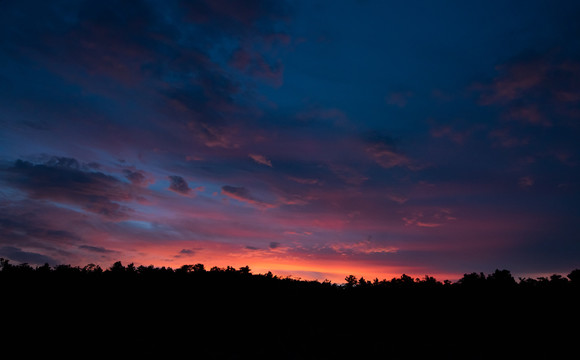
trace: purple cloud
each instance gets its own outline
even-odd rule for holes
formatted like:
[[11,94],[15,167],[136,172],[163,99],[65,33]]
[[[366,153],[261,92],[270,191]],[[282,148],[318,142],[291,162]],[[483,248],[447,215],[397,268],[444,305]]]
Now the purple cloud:
[[0,169],[4,176],[4,183],[10,186],[26,192],[31,199],[47,199],[72,205],[79,206],[85,210],[112,221],[117,221],[128,218],[130,208],[120,204],[135,199],[136,190],[112,176],[99,172],[81,170],[77,160],[70,158],[54,158],[45,163],[36,164],[18,159],[12,166]]
[[173,175],[175,176],[169,176],[170,182],[170,184],[169,189],[173,191],[182,195],[189,195],[192,191],[188,184],[183,177]]

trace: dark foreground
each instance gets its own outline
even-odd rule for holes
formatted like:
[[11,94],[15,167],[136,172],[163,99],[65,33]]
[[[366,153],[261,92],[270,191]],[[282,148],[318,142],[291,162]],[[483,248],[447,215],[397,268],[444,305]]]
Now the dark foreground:
[[33,268],[26,265],[14,266],[2,260],[0,275],[0,304],[2,311],[2,352],[20,357],[130,358],[253,359],[578,359],[580,343],[580,271],[576,270],[565,276],[554,275],[548,279],[524,279],[516,282],[506,270],[489,274],[467,274],[457,283],[442,283],[432,278],[414,279],[404,275],[396,279],[371,282],[350,277],[346,285],[251,274],[249,268],[204,270],[203,265],[185,266],[176,270],[163,268],[123,266],[119,263],[104,271],[94,265],[83,268],[66,266]]

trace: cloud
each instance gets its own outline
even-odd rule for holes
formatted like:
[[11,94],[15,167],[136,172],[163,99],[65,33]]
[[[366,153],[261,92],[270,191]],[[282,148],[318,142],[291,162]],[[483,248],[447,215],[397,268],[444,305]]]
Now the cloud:
[[194,256],[196,253],[196,251],[191,249],[181,249],[178,254],[173,257],[175,258],[191,257]]
[[387,194],[387,197],[391,200],[399,204],[403,204],[407,202],[409,199],[406,197],[400,195],[392,194]]
[[361,185],[369,179],[369,178],[355,169],[346,165],[334,163],[329,165],[330,170],[339,178],[348,184],[355,185]]
[[450,126],[441,126],[443,127],[432,128],[430,132],[431,136],[435,138],[447,138],[454,142],[458,144],[464,144],[465,140],[468,138],[472,131],[459,131],[455,130]]
[[233,67],[246,73],[251,76],[266,80],[276,87],[282,86],[283,80],[283,72],[284,68],[282,63],[279,60],[272,62],[267,61],[265,57],[260,53],[256,51],[251,51],[247,49],[241,48],[232,54],[232,57],[229,64]]
[[140,186],[146,185],[148,182],[147,178],[142,171],[126,169],[124,169],[123,172],[125,176],[132,184]]
[[252,159],[257,163],[271,167],[272,167],[272,165],[271,161],[264,156],[263,155],[253,154],[249,154],[249,157]]
[[176,259],[187,257],[191,257],[195,255],[196,254],[196,250],[192,249],[184,249],[186,248],[179,250],[178,254],[172,256]]
[[552,126],[552,122],[547,119],[539,110],[537,105],[532,104],[528,105],[513,106],[504,113],[504,118],[518,120],[522,122],[531,124],[536,125],[542,125],[546,127]]
[[[60,244],[65,243],[73,243],[83,240],[80,236],[73,232],[68,230],[63,230],[46,221],[39,219],[37,214],[26,208],[17,209],[13,206],[8,206],[0,209],[0,242],[11,243],[22,243],[27,240],[29,245],[36,240],[40,240],[46,243]],[[53,210],[52,215],[56,215]]]
[[300,177],[288,176],[288,179],[301,184],[314,185],[319,184],[321,183],[319,179],[311,178],[304,178]]
[[174,175],[173,176],[169,176],[170,182],[170,184],[169,189],[173,191],[182,195],[188,195],[190,194],[192,190],[189,186],[188,184],[183,177]]
[[536,58],[530,59],[515,59],[511,62],[495,67],[501,73],[488,85],[476,85],[476,88],[483,90],[479,100],[481,105],[488,105],[500,103],[506,103],[525,96],[531,90],[536,87],[541,85],[545,78],[549,65],[541,59]]
[[489,137],[494,140],[494,146],[498,146],[506,148],[510,148],[522,146],[526,145],[530,142],[528,138],[523,138],[511,135],[509,130],[506,128],[494,130],[489,133]]
[[385,147],[379,144],[375,144],[367,148],[367,150],[373,157],[377,163],[381,166],[385,168],[402,167],[410,167],[410,160],[406,155],[396,152],[393,148]]
[[[7,49],[8,58],[16,63],[37,64],[29,83],[39,94],[26,90],[25,96],[13,96],[24,103],[34,102],[30,117],[39,118],[35,112],[41,111],[47,120],[26,121],[35,126],[50,124],[58,131],[78,136],[79,117],[83,118],[83,130],[89,134],[92,142],[98,142],[105,148],[135,145],[135,140],[148,147],[191,150],[192,137],[205,147],[235,149],[245,137],[238,134],[248,127],[256,108],[250,105],[257,95],[251,89],[255,83],[281,84],[284,66],[277,51],[289,45],[289,36],[285,32],[293,12],[289,2],[283,1],[169,1],[162,3],[151,1],[139,1],[126,3],[84,1],[66,2],[57,0],[53,2],[33,1],[34,5],[14,3],[9,6],[1,28],[3,48]],[[136,95],[131,99],[148,99],[134,104],[143,111],[134,118],[147,119],[149,114],[156,114],[134,128],[131,120],[119,119],[103,110],[103,102],[88,100],[102,97],[114,114],[128,103],[123,97],[128,90]],[[248,52],[251,60],[241,76],[238,67],[227,64],[238,48]],[[53,76],[63,80],[50,85],[58,96],[44,90],[32,77],[40,75],[51,80]],[[71,85],[80,86],[88,96],[75,94],[73,100],[66,96]],[[125,144],[127,137],[132,139],[132,145]],[[55,114],[59,120],[51,119]]]
[[312,232],[304,231],[306,232],[289,231],[285,231],[284,233],[285,235],[302,236],[308,236],[312,235]]
[[0,169],[4,176],[4,183],[12,187],[26,192],[31,199],[49,199],[56,202],[78,206],[85,210],[112,221],[119,221],[127,218],[131,210],[118,202],[126,202],[135,198],[136,189],[112,176],[99,172],[81,170],[77,160],[70,158],[54,158],[44,163],[36,164],[18,159],[12,166]]
[[257,35],[261,34],[265,36],[275,33],[272,27],[272,22],[287,20],[292,12],[292,9],[287,1],[280,1],[258,0],[249,2],[244,0],[235,0],[231,1],[221,0],[203,0],[199,1],[180,1],[184,16],[193,21],[204,26],[204,30],[211,35],[214,32],[226,32],[229,34],[240,34],[241,37],[250,33]]
[[275,207],[275,205],[256,199],[250,192],[250,191],[243,187],[238,187],[226,185],[222,187],[222,194],[223,194],[233,199],[250,204],[263,208],[270,208]]
[[42,265],[46,263],[53,265],[57,263],[54,259],[48,256],[41,254],[33,252],[23,250],[19,248],[10,246],[5,246],[0,248],[0,256],[4,257],[10,260],[15,261],[22,263],[26,263],[36,265]]
[[109,254],[116,253],[116,251],[104,248],[105,247],[86,245],[82,245],[78,247],[81,249],[86,250],[90,252],[104,254]]
[[528,188],[533,186],[534,184],[534,179],[530,176],[523,176],[525,177],[521,177],[518,182],[518,185],[523,188]]
[[450,222],[457,220],[457,218],[452,215],[452,210],[445,208],[436,208],[434,209],[429,209],[414,211],[409,215],[402,218],[402,219],[406,226],[415,226],[423,228],[437,228],[442,226]]
[[387,136],[383,136],[374,134],[367,139],[366,152],[374,159],[376,163],[385,168],[401,167],[405,167],[410,169],[414,169],[418,168],[406,155],[397,150],[394,140]]
[[503,112],[503,118],[510,120],[516,120],[524,124],[537,125],[548,127],[553,126],[556,120],[560,123],[564,123],[576,115],[575,99],[580,98],[577,84],[580,79],[580,64],[566,60],[566,56],[557,50],[543,54],[524,54],[513,58],[509,61],[496,67],[498,74],[491,82],[477,84],[472,88],[479,92],[479,104],[485,106],[499,106]]
[[390,246],[374,240],[372,236],[368,236],[365,240],[362,240],[358,242],[346,243],[334,243],[328,246],[333,250],[342,254],[378,254],[395,253],[398,251],[398,247]]

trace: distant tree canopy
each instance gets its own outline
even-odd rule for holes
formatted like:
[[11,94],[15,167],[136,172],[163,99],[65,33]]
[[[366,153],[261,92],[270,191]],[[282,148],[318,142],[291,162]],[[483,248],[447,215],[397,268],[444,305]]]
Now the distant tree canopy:
[[380,288],[385,289],[427,289],[461,288],[470,289],[494,289],[580,287],[580,269],[573,270],[565,277],[559,274],[554,274],[549,277],[529,278],[520,278],[516,281],[509,270],[502,270],[496,269],[493,273],[486,275],[482,272],[467,273],[455,283],[448,280],[440,281],[426,274],[423,278],[414,278],[405,274],[390,280],[382,279],[367,280],[362,277],[358,278],[354,275],[346,275],[344,284],[337,284],[324,279],[324,282],[295,279],[289,276],[285,277],[279,277],[269,272],[265,274],[253,274],[249,266],[244,266],[237,269],[231,266],[223,268],[215,266],[208,271],[202,263],[187,264],[175,269],[170,267],[136,266],[132,263],[125,266],[119,260],[106,269],[91,263],[83,267],[67,265],[59,265],[52,267],[47,264],[34,267],[26,263],[12,264],[8,259],[0,258],[0,281],[14,276],[52,276],[56,278],[74,276],[107,277],[111,278],[133,276],[137,278],[157,276],[170,277],[177,277],[184,274],[198,277],[202,276],[214,279],[232,277],[236,278],[273,280],[338,288],[347,290]]
[[[0,303],[10,321],[5,321],[3,329],[11,329],[12,339],[22,339],[26,345],[46,341],[47,346],[37,347],[43,351],[66,340],[71,343],[84,343],[87,349],[99,348],[115,341],[122,344],[131,356],[138,348],[149,354],[151,346],[158,346],[163,358],[169,349],[184,350],[184,343],[202,359],[419,359],[434,358],[457,359],[542,359],[565,358],[576,350],[580,317],[580,269],[573,270],[566,276],[555,274],[546,277],[514,279],[509,270],[497,270],[489,274],[471,272],[454,282],[438,280],[431,276],[416,278],[405,274],[389,279],[367,279],[353,275],[346,276],[342,284],[276,276],[271,272],[255,275],[249,267],[212,267],[208,270],[203,264],[188,264],[176,268],[123,264],[119,260],[106,269],[93,263],[85,266],[13,264],[0,258]],[[118,351],[111,346],[107,351],[107,356]]]

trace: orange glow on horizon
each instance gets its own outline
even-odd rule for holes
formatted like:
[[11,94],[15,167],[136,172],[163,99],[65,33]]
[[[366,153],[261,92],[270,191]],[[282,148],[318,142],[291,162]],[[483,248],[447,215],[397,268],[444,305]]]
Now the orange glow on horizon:
[[114,261],[122,261],[123,265],[133,263],[137,266],[171,267],[177,269],[184,265],[202,263],[208,271],[213,267],[225,268],[231,266],[237,269],[244,266],[249,266],[253,274],[265,274],[269,272],[277,276],[305,280],[329,281],[340,284],[345,282],[345,277],[352,274],[358,278],[362,277],[368,281],[397,278],[404,274],[417,278],[422,278],[426,275],[432,276],[440,281],[447,280],[456,280],[464,274],[454,274],[430,273],[418,268],[390,266],[370,263],[348,259],[332,259],[285,257],[284,254],[252,254],[242,255],[223,245],[219,246],[214,243],[214,249],[205,249],[190,256],[177,257],[174,255],[180,251],[176,248],[160,247],[156,244],[149,244],[149,246],[140,246],[140,250],[146,250],[134,256],[128,256],[123,259],[113,259],[108,263],[99,264],[104,268],[108,268]]

